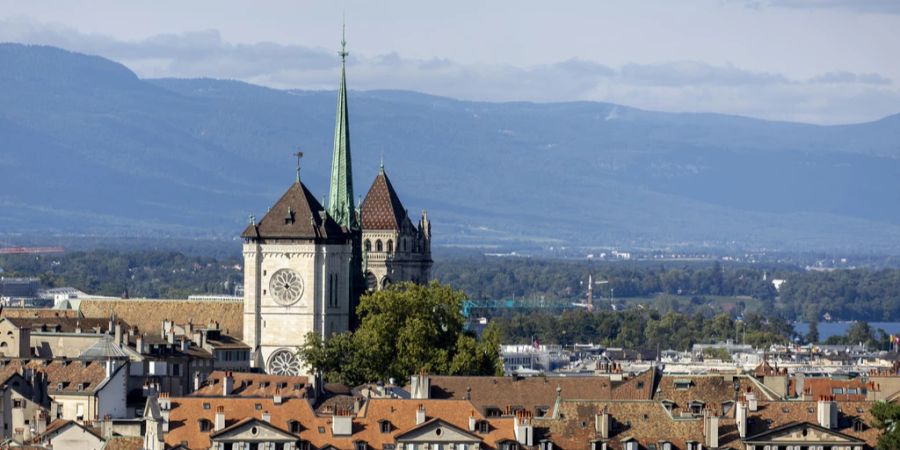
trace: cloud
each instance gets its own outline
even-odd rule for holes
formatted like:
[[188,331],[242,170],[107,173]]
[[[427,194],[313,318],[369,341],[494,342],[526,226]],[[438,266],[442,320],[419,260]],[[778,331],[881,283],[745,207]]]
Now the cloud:
[[[393,52],[372,56],[350,53],[348,75],[351,88],[360,90],[387,89],[411,90],[468,100],[557,102],[583,100],[613,102],[652,110],[730,113],[777,120],[793,120],[817,123],[842,123],[872,120],[897,112],[900,93],[889,78],[879,74],[832,71],[801,80],[789,78],[784,74],[753,70],[732,65],[714,65],[699,61],[671,61],[648,64],[627,64],[615,68],[591,60],[575,59],[528,67],[499,64],[461,64],[444,58],[414,59]],[[284,89],[335,89],[339,59],[335,50],[273,43],[231,44],[215,30],[160,35],[139,41],[122,41],[104,35],[87,34],[59,25],[16,19],[0,21],[0,40],[57,46],[70,50],[103,56],[125,64],[143,78],[172,77],[188,78],[205,77],[233,79]]]
[[867,13],[880,14],[900,14],[900,3],[896,0],[729,0],[739,2],[750,8],[757,9],[765,7],[777,7],[799,9],[841,9]]
[[893,81],[876,73],[859,74],[843,71],[837,72],[828,72],[809,79],[809,83],[834,84],[840,84],[853,83],[879,85],[889,85]]

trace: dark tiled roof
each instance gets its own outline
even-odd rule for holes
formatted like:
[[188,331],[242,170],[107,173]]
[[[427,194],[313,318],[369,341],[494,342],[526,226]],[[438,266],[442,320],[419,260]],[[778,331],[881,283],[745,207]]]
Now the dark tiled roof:
[[213,320],[218,321],[222,333],[241,339],[243,330],[243,305],[242,301],[220,300],[177,300],[137,299],[107,300],[94,299],[90,300],[82,300],[79,306],[80,312],[86,317],[109,317],[114,314],[147,335],[160,335],[163,320],[177,320],[181,322],[191,321],[195,324],[206,324]]
[[375,178],[361,206],[362,228],[368,230],[393,230],[400,231],[405,221],[409,221],[406,211],[383,169]]
[[323,207],[302,183],[295,182],[257,224],[248,226],[242,234],[242,238],[277,239],[299,239],[346,240],[348,235],[342,227],[326,214]]

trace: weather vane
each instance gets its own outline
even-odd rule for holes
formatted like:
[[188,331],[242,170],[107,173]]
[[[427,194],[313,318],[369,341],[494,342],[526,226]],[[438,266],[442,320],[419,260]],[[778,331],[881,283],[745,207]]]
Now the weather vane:
[[300,151],[300,147],[298,145],[297,150],[297,152],[293,154],[297,159],[297,165],[296,170],[297,178],[297,182],[300,182],[301,160],[302,156],[304,155],[302,151]]
[[341,50],[338,54],[342,59],[343,62],[349,54],[346,50],[346,44],[347,44],[345,36],[346,36],[346,32],[345,19],[342,19],[342,31]]

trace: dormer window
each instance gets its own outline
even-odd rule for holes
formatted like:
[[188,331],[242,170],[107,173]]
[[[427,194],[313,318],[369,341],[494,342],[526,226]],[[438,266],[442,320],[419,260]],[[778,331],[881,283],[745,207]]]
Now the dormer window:
[[478,421],[476,430],[480,433],[485,434],[489,432],[490,431],[490,427],[489,422],[485,420]]
[[355,441],[354,444],[354,450],[367,450],[368,446],[366,441]]
[[302,428],[301,423],[295,420],[292,420],[288,422],[290,432],[294,434],[299,434],[302,430]]
[[485,416],[490,417],[501,417],[502,415],[502,410],[496,407],[489,407],[491,406],[487,407],[486,408]]
[[689,379],[677,379],[674,381],[674,385],[675,389],[680,390],[686,390],[690,388],[693,382]]
[[692,401],[689,405],[689,409],[691,413],[695,415],[699,415],[702,414],[704,403],[700,401]]
[[380,431],[382,434],[386,434],[391,432],[391,425],[390,421],[384,420],[380,420],[379,423]]
[[541,440],[539,446],[539,450],[553,450],[554,448],[553,442],[549,440]]
[[208,419],[204,419],[202,418],[198,420],[199,430],[200,432],[205,433],[209,432],[212,428],[212,423]]

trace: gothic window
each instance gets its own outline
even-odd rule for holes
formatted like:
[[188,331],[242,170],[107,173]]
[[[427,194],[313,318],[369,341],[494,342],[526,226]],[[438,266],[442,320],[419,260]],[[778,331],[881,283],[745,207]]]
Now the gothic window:
[[387,252],[389,253],[393,253],[393,242],[392,240],[388,240],[387,243]]
[[370,239],[366,239],[364,244],[364,248],[366,252],[370,252],[371,250],[372,244],[371,246],[371,241]]
[[301,361],[294,353],[285,349],[282,349],[277,351],[270,356],[268,367],[268,372],[275,375],[298,376],[301,371]]
[[367,272],[366,277],[366,284],[367,288],[369,291],[373,291],[377,290],[377,281],[376,277],[373,273],[369,272]]
[[383,252],[383,245],[381,240],[379,239],[380,240],[376,240],[376,251],[379,252]]

